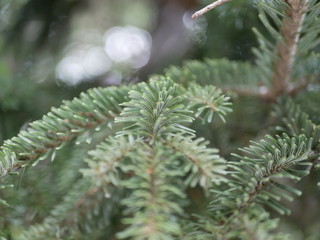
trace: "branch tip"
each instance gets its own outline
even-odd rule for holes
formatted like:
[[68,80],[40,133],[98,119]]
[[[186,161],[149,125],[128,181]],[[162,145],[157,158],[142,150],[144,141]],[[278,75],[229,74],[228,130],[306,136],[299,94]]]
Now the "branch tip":
[[218,0],[210,4],[196,12],[192,15],[192,19],[195,19],[204,14],[220,5],[221,5],[227,2],[232,1],[230,0]]

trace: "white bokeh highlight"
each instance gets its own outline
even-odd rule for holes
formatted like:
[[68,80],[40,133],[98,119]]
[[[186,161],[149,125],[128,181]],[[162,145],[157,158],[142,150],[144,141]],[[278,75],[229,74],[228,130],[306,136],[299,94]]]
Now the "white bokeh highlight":
[[146,31],[142,29],[131,26],[127,26],[125,27],[116,27],[112,28],[106,32],[104,36],[105,42],[105,50],[110,59],[117,63],[125,63],[130,64],[132,68],[139,68],[147,64],[149,60],[151,47],[152,42],[150,34]]
[[69,52],[59,63],[56,68],[56,74],[57,78],[65,82],[69,85],[75,85],[83,81],[94,77],[99,76],[107,72],[110,68],[112,64],[110,60],[102,47],[91,47],[87,48],[82,48]]

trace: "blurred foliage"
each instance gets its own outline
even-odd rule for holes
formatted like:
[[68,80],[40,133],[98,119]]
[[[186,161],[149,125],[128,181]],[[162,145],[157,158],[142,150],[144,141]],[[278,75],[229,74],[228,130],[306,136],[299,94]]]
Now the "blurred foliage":
[[[233,60],[248,60],[252,59],[253,55],[251,51],[252,47],[257,45],[255,36],[252,30],[253,26],[260,29],[262,25],[258,17],[256,6],[250,2],[243,0],[233,1],[227,4],[223,5],[206,15],[205,17],[208,23],[207,30],[203,42],[200,42],[200,45],[197,50],[196,56],[202,58],[208,57],[212,58],[213,57],[217,58],[226,57]],[[207,3],[210,1],[204,1]]]

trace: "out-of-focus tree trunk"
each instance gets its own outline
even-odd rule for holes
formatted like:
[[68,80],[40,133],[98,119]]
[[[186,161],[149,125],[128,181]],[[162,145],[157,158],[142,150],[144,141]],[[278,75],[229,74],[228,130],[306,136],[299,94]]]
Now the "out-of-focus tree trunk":
[[158,69],[162,69],[163,67],[168,65],[184,55],[190,46],[190,44],[186,36],[186,33],[183,21],[183,17],[187,12],[191,12],[195,10],[197,6],[197,0],[157,0],[156,3],[157,15],[154,27],[151,32],[153,41],[150,61],[144,68],[141,72],[143,76],[150,74],[150,72],[157,72]]

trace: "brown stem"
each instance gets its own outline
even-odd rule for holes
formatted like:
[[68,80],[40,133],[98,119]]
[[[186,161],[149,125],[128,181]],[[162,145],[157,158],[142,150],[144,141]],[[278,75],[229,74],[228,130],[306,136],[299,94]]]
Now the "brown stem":
[[286,0],[288,7],[286,11],[286,18],[284,18],[280,31],[282,38],[283,39],[278,42],[276,52],[278,57],[274,64],[275,69],[272,79],[273,84],[274,88],[272,90],[274,97],[284,93],[288,93],[289,89],[289,83],[294,60],[296,56],[297,51],[297,47],[301,33],[301,29],[305,16],[309,0]]
[[149,189],[151,197],[147,200],[149,201],[145,210],[148,217],[148,220],[146,224],[143,228],[144,228],[143,236],[148,239],[153,237],[152,236],[160,229],[157,229],[157,221],[158,221],[155,217],[155,216],[160,213],[154,210],[154,206],[161,204],[157,201],[159,191],[157,180],[158,176],[157,168],[156,155],[154,146],[151,146],[148,155],[148,165],[146,169],[147,174],[150,176],[150,189]]
[[293,65],[297,52],[297,46],[300,38],[302,25],[305,17],[309,1],[310,0],[285,0],[288,5],[286,12],[286,16],[283,20],[282,25],[280,29],[280,34],[282,38],[277,44],[276,52],[277,58],[274,64],[274,72],[272,79],[273,87],[267,89],[263,92],[255,92],[248,90],[230,89],[239,95],[246,96],[252,96],[257,97],[265,101],[274,102],[279,95],[284,94],[294,95],[299,91],[305,88],[309,84],[304,78],[295,86],[290,85],[290,79]]
[[192,15],[192,18],[195,19],[211,10],[218,6],[230,1],[232,0],[218,0],[208,5],[200,10],[196,12]]

